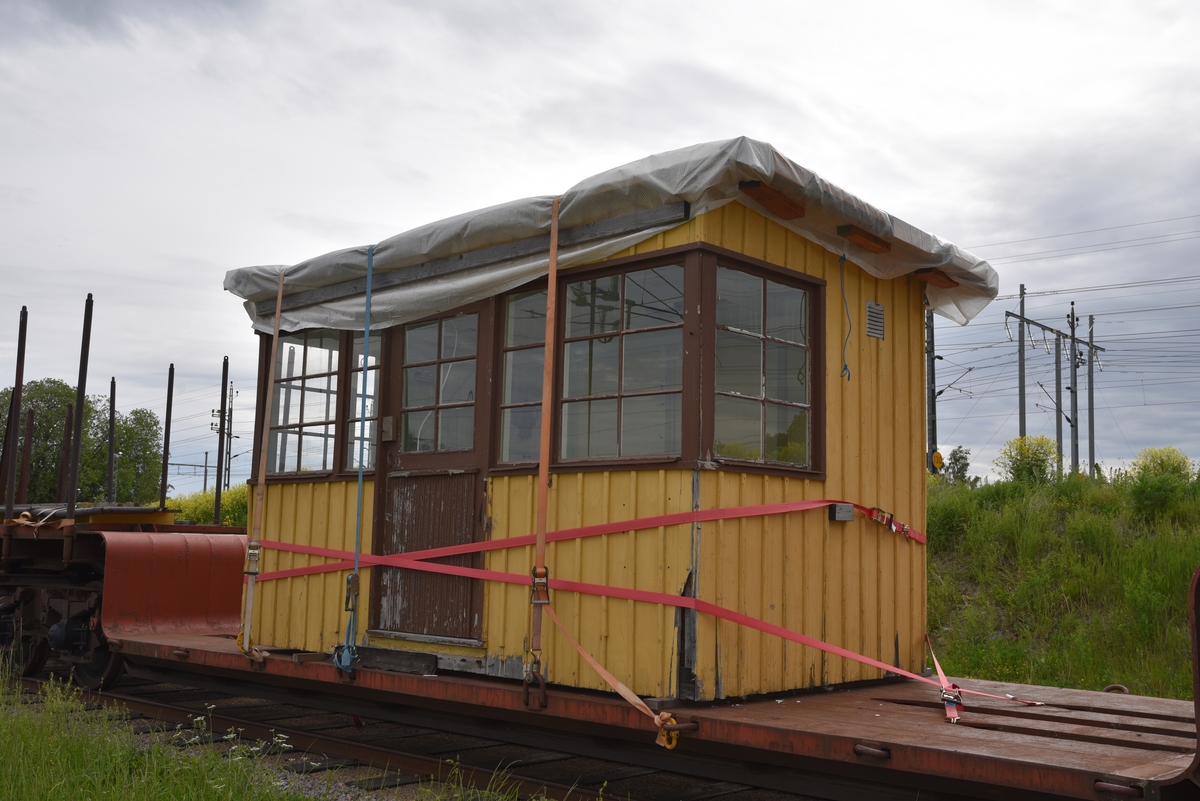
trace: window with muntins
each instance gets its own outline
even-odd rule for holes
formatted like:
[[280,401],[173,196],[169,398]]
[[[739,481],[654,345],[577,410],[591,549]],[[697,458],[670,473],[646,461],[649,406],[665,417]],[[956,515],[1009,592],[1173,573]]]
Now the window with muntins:
[[[367,356],[367,371],[364,385],[362,334],[354,334],[349,378],[350,394],[347,408],[345,470],[358,470],[360,440],[365,436],[363,466],[365,470],[372,470],[376,463],[378,440],[378,424],[379,374],[381,337],[373,334],[370,338]],[[364,393],[366,397],[366,417],[362,418],[362,401]]]
[[684,297],[684,266],[670,265],[565,284],[563,309],[564,327],[561,397],[561,458],[567,460],[680,454],[681,440]]
[[498,461],[502,463],[520,463],[537,462],[539,458],[542,390],[543,386],[545,324],[547,291],[543,289],[510,296],[504,300],[504,326],[500,432],[500,451]]
[[474,443],[475,404],[478,330],[478,313],[469,313],[405,326],[403,337],[402,404],[400,451],[406,453],[471,450]]
[[336,420],[340,335],[332,330],[314,330],[280,336],[273,376],[272,406],[268,455],[268,473],[286,473],[332,470],[335,453]]
[[811,420],[809,334],[809,292],[726,266],[717,266],[715,306],[714,453],[721,458],[802,466],[811,466]]

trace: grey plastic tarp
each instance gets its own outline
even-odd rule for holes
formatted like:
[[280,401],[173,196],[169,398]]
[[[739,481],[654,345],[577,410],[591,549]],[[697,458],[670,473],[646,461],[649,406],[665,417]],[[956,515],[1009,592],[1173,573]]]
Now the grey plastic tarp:
[[[681,201],[690,203],[692,218],[735,200],[856,264],[878,278],[891,279],[925,268],[938,268],[960,285],[947,289],[926,285],[927,304],[938,314],[965,325],[998,294],[998,277],[991,265],[960,248],[876,208],[786,158],[770,145],[746,137],[697,145],[654,155],[585,179],[562,194],[559,226],[564,229]],[[553,197],[545,196],[517,200],[434,222],[386,239],[375,246],[373,269],[376,274],[549,233]],[[372,296],[371,328],[380,329],[435,314],[505,292],[546,274],[549,254],[544,252],[379,291]],[[284,296],[365,277],[368,245],[321,255],[286,268]],[[296,331],[313,328],[362,329],[366,301],[359,295],[283,311],[281,330]],[[244,299],[255,329],[271,332],[274,319],[255,315],[255,303],[274,300],[281,265],[240,268],[227,272],[223,288]],[[600,260],[679,224],[673,223],[561,250],[558,263],[563,269]],[[804,217],[784,221],[739,191],[741,181],[762,181],[806,207]],[[852,224],[891,243],[890,252],[875,254],[836,235],[838,225]]]

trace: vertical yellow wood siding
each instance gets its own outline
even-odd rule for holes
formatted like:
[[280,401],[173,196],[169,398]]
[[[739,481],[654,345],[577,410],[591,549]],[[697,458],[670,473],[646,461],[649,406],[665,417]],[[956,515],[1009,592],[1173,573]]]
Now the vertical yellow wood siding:
[[[554,475],[548,514],[551,530],[686,511],[810,499],[839,499],[882,508],[922,531],[925,525],[924,286],[908,277],[881,281],[846,261],[843,298],[838,256],[733,202],[654,237],[612,258],[704,241],[826,281],[826,481],[723,470],[620,470]],[[924,667],[925,548],[860,517],[854,523],[830,523],[824,510],[767,517],[684,525],[549,544],[548,559],[552,577],[680,595],[692,570],[698,597],[741,612],[914,671]],[[697,621],[695,674],[700,698],[728,697],[874,678],[879,671],[700,614]],[[553,608],[586,649],[640,695],[673,696],[678,693],[679,635],[674,608],[556,591]],[[347,618],[342,609],[345,572],[264,583],[255,618],[256,642],[321,652],[342,641]],[[265,538],[351,550],[354,542],[355,482],[272,485],[268,490]],[[528,587],[488,583],[485,590],[483,636],[485,653],[499,662],[525,656],[530,612]],[[488,479],[489,537],[497,539],[532,533],[535,509],[535,476],[494,476]],[[550,682],[562,685],[607,689],[547,620],[543,657]],[[487,569],[529,575],[532,547],[488,553]],[[865,304],[869,300],[885,306],[886,334],[883,340],[866,337]],[[310,557],[267,551],[263,566],[267,571],[310,564]],[[365,630],[368,582],[364,580],[359,629]],[[850,379],[840,377],[846,334],[845,359]],[[369,527],[364,526],[364,550],[369,552]],[[375,644],[410,648],[400,640]],[[365,520],[372,520],[369,490]]]
[[[252,637],[258,645],[322,652],[342,643],[350,615],[344,609],[346,577],[349,571],[335,571],[313,575],[271,580],[257,585]],[[354,551],[357,490],[357,481],[268,484],[261,539],[349,551]],[[328,559],[268,549],[263,550],[261,572],[267,572],[327,563]],[[364,568],[361,577],[357,642],[366,633],[369,606],[370,571]],[[364,483],[363,533],[362,552],[371,553],[371,533],[373,482]],[[254,493],[251,492],[250,520],[253,514]]]
[[[830,523],[824,510],[645,531],[550,545],[547,558],[553,577],[679,594],[696,558],[698,597],[849,649],[910,670],[923,669],[925,620],[925,549],[860,517],[853,523]],[[840,499],[883,508],[922,531],[925,523],[924,334],[923,285],[910,279],[879,280],[847,260],[843,304],[838,256],[734,202],[613,256],[643,255],[674,246],[704,241],[826,281],[826,481],[721,471],[700,470],[697,503],[703,509],[811,499]],[[701,698],[727,697],[874,678],[881,672],[727,622],[698,616],[696,674]],[[554,607],[584,647],[640,695],[674,696],[679,656],[675,611],[646,604],[557,592]],[[548,524],[555,529],[683,511],[692,507],[692,471],[646,470],[554,475]],[[528,589],[488,585],[486,597],[486,650],[499,656],[521,656],[528,633]],[[532,533],[535,497],[533,476],[491,478],[488,490],[493,539]],[[603,681],[548,627],[544,657],[552,683],[604,689]],[[532,548],[489,555],[490,569],[527,574],[532,565]],[[869,299],[885,306],[886,332],[883,340],[866,337],[865,304]],[[848,332],[847,306],[852,326],[845,356],[851,379],[841,378],[843,343]]]

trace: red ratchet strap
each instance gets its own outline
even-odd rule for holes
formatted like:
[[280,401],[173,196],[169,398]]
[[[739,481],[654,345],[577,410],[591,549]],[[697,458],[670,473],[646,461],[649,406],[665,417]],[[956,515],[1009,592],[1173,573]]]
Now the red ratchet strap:
[[[943,689],[950,687],[956,692],[1036,706],[1042,702],[1027,701],[1010,695],[1002,696],[952,686],[928,677],[906,671],[900,668],[706,601],[685,596],[550,578],[548,586],[552,589],[691,609],[888,672]],[[362,564],[388,566],[531,587],[531,577],[527,575],[414,560],[413,556],[423,552],[385,556],[362,554]],[[306,546],[265,542],[264,547],[338,559],[345,565],[349,552]],[[306,568],[261,574],[258,581],[284,577],[283,573],[298,575],[297,571],[319,572]],[[593,667],[597,664],[568,633],[569,639]],[[619,689],[602,673],[602,677],[620,693]],[[319,569],[338,569],[323,564]]]
[[[563,541],[674,525],[763,516],[809,510],[836,505],[852,505],[869,519],[879,522],[889,529],[921,544],[928,542],[924,534],[896,521],[893,515],[860,505],[838,500],[812,500],[684,512],[554,531],[546,534],[546,542]],[[536,534],[427,549],[389,556],[394,566],[401,566],[398,562],[412,562],[535,545]],[[346,552],[310,546],[264,541],[263,548],[344,560]],[[262,581],[349,569],[339,563],[303,567],[260,574],[257,580]],[[384,564],[371,561],[371,555],[362,554],[363,564]]]

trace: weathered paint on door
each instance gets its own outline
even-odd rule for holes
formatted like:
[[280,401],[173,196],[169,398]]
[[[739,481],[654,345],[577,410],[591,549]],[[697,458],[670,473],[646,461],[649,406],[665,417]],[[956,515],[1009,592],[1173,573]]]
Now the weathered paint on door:
[[[472,472],[446,475],[391,476],[387,479],[388,507],[385,512],[385,528],[380,537],[381,552],[387,555],[475,542],[481,519],[482,498],[477,492],[478,476]],[[378,630],[429,637],[470,640],[479,636],[475,597],[480,590],[478,580],[391,567],[381,567],[378,606]],[[472,565],[472,557],[465,556],[438,560],[442,564]]]

